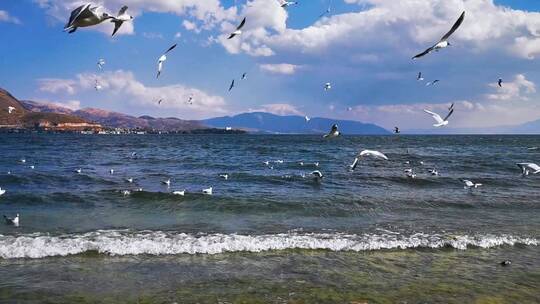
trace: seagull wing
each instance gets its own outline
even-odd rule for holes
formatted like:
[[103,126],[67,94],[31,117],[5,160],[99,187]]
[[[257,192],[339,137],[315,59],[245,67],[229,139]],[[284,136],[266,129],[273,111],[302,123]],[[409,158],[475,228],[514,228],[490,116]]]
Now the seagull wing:
[[388,160],[388,157],[382,153],[378,151],[366,150],[362,150],[359,155],[362,156],[372,156],[376,158]]
[[338,126],[337,124],[333,124],[331,128],[331,133],[333,133],[337,131],[338,131]]
[[231,91],[233,89],[235,82],[234,78],[231,83],[228,91]]
[[128,6],[124,6],[119,10],[118,15],[119,16],[120,16],[126,13],[126,12],[128,8]]
[[454,110],[453,107],[448,114],[444,119],[444,121],[447,121],[449,117],[453,114]]
[[122,25],[123,23],[123,21],[115,19],[111,20],[111,22],[115,24],[113,32],[111,36],[111,37],[115,35]]
[[82,16],[82,15],[84,11],[84,16],[88,16],[92,14],[89,8],[91,4],[88,4],[80,6],[71,13],[69,21],[65,27],[67,28],[67,27],[71,26],[76,19],[80,16]]
[[459,28],[463,21],[465,16],[465,12],[464,10],[458,19],[452,27],[449,32],[444,35],[441,39],[440,41],[444,41],[446,40]]
[[226,39],[231,39],[236,36],[236,34],[231,33],[229,37]]
[[463,181],[467,187],[473,187],[474,185],[474,183],[472,181],[468,180],[463,180]]
[[529,166],[528,167],[532,169],[533,170],[538,171],[540,170],[540,166],[536,164],[532,163],[527,165]]
[[423,73],[419,72],[417,78],[417,80],[420,80],[422,78],[422,74]]
[[246,21],[246,17],[244,17],[244,18],[240,24],[236,29],[239,30],[245,25]]
[[428,110],[424,109],[424,113],[425,112],[431,115],[436,121],[436,122],[440,124],[441,123],[444,121],[439,114],[432,112]]
[[164,54],[166,54],[176,48],[177,44],[175,44],[171,46]]
[[424,56],[430,53],[434,48],[433,46],[429,48],[425,50],[425,51],[414,56],[412,59],[416,59]]

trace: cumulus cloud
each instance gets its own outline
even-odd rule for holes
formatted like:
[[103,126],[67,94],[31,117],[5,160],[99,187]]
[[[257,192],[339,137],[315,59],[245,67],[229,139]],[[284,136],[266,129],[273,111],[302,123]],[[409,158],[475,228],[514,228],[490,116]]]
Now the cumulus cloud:
[[22,23],[18,18],[11,16],[8,12],[4,10],[0,10],[0,22],[4,22],[16,24],[22,24]]
[[[52,93],[65,93],[72,95],[79,93],[85,93],[89,91],[94,91],[95,81],[97,79],[102,88],[99,92],[100,96],[104,95],[109,99],[115,102],[125,102],[129,104],[150,108],[169,109],[184,112],[184,111],[197,114],[196,115],[225,113],[227,112],[225,108],[226,104],[222,97],[211,95],[201,90],[178,84],[156,87],[146,86],[135,78],[135,76],[129,71],[118,70],[113,72],[106,72],[101,74],[85,73],[76,75],[75,79],[42,79],[38,80],[41,91]],[[190,96],[193,96],[193,105],[187,103]],[[160,105],[156,102],[160,99],[164,100]]]
[[536,92],[536,88],[535,84],[531,81],[527,80],[526,76],[522,74],[517,74],[512,82],[504,82],[501,88],[496,82],[488,85],[495,89],[496,93],[486,95],[488,99],[498,101],[509,101],[528,100],[528,95]]
[[305,115],[293,105],[284,103],[278,103],[276,104],[266,104],[257,109],[250,109],[249,112],[265,112],[272,113],[278,115]]
[[299,66],[293,64],[283,63],[281,64],[260,64],[259,67],[262,70],[270,73],[277,74],[291,75],[295,73],[299,68]]

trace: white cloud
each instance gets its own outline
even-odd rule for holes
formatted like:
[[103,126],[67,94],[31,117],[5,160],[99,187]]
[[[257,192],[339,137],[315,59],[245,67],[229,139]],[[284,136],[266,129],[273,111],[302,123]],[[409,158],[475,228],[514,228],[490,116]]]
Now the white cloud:
[[4,22],[16,24],[22,24],[22,22],[17,18],[10,15],[7,11],[1,10],[0,11],[0,22]]
[[249,112],[265,112],[272,113],[278,115],[305,115],[293,105],[284,103],[279,103],[277,104],[266,104],[257,109],[250,109]]
[[161,33],[149,32],[143,32],[142,34],[144,38],[151,39],[164,39],[163,35]]
[[494,88],[497,92],[495,93],[486,95],[487,99],[498,101],[509,101],[528,100],[528,95],[536,92],[536,87],[534,83],[530,81],[522,74],[517,74],[512,82],[503,82],[502,87],[499,87],[498,83],[489,84],[490,87]]
[[[132,73],[128,71],[117,70],[113,72],[107,72],[100,74],[86,73],[77,75],[75,79],[42,79],[38,80],[41,91],[52,93],[66,93],[72,95],[79,93],[95,91],[95,80],[97,79],[102,88],[99,92],[100,99],[107,99],[117,103],[127,103],[126,106],[130,105],[134,105],[152,109],[169,109],[184,114],[187,112],[197,116],[205,116],[213,114],[221,114],[227,112],[225,108],[226,104],[223,98],[219,96],[214,96],[196,88],[192,88],[179,84],[156,87],[149,87],[138,81]],[[190,96],[193,96],[193,104],[189,105],[187,102]],[[160,105],[156,102],[160,99],[164,100]]]
[[293,64],[283,63],[281,64],[260,64],[259,66],[261,70],[275,74],[278,74],[291,75],[293,74],[301,67]]

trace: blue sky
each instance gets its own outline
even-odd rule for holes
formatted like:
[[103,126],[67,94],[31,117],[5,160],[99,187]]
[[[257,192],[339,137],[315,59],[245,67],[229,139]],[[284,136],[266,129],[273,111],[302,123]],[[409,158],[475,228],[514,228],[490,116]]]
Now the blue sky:
[[[74,0],[1,0],[0,5],[0,85],[20,98],[56,103],[74,108],[95,107],[136,115],[173,116],[186,119],[196,119],[261,110],[281,114],[293,114],[350,119],[376,123],[388,128],[399,124],[403,129],[429,128],[433,121],[421,110],[425,108],[443,113],[451,102],[456,103],[457,110],[452,125],[468,128],[518,124],[540,118],[540,101],[536,86],[540,79],[538,59],[540,52],[540,1],[524,0],[427,0],[423,1],[367,0],[332,0],[330,16],[317,18],[330,5],[328,0],[306,0],[285,10],[279,7],[278,0],[227,1],[209,0],[123,0],[93,1],[113,13],[126,3],[135,20],[125,24],[116,37],[111,39],[112,25],[106,24],[68,34],[62,31],[72,9],[86,1]],[[451,39],[453,46],[413,62],[410,57],[435,42],[445,33],[463,10],[467,12],[465,22]],[[156,80],[157,59],[173,42],[179,45],[168,57],[162,76]],[[245,15],[248,19],[243,35],[227,41],[227,35]],[[107,61],[101,72],[95,64],[101,57]],[[230,93],[226,90],[233,77],[238,84]],[[426,87],[424,82],[440,79],[439,85]],[[416,82],[416,74],[421,71],[427,80]],[[325,92],[322,88],[326,82],[332,83],[332,90]],[[505,81],[502,89],[495,84],[500,76]],[[239,81],[243,72],[248,72],[248,79]],[[95,91],[96,78],[103,89]],[[188,97],[193,95],[193,105],[187,104]]]

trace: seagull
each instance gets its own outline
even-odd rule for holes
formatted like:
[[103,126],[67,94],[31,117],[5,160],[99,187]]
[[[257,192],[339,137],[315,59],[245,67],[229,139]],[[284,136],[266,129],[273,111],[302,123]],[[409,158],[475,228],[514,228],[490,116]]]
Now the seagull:
[[306,122],[308,122],[312,119],[310,117],[306,116],[304,117]]
[[388,157],[384,154],[378,151],[372,150],[363,150],[356,156],[353,162],[350,166],[350,170],[354,171],[359,161],[359,158],[364,157],[372,157],[376,159],[384,160],[388,160]]
[[186,190],[182,190],[180,191],[173,191],[172,194],[175,195],[181,196],[185,196]]
[[14,218],[9,218],[6,216],[5,215],[3,216],[7,225],[12,225],[18,227],[19,225],[19,215],[18,212]]
[[433,169],[429,169],[428,172],[433,176],[439,176],[439,175],[438,171],[434,168]]
[[394,134],[400,134],[400,130],[399,127],[395,126],[397,127],[394,127]]
[[268,161],[264,161],[263,163],[267,166],[269,166],[270,162]]
[[114,19],[114,17],[104,12],[103,11],[103,7],[99,6],[93,6],[89,3],[78,7],[71,12],[70,18],[67,24],[65,25],[64,30],[71,34],[76,31],[78,27],[87,27],[96,25],[101,23],[109,19]]
[[114,174],[114,169],[110,169],[109,173],[112,175]]
[[522,171],[522,175],[523,177],[527,176],[532,173],[532,174],[536,174],[540,173],[540,166],[534,163],[518,163],[517,165]]
[[123,6],[119,11],[118,15],[111,20],[111,22],[115,24],[115,25],[112,35],[113,37],[120,28],[125,21],[129,21],[133,19],[133,16],[127,14],[126,12],[128,8],[128,6]]
[[423,81],[424,79],[424,77],[422,77],[422,73],[420,72],[419,72],[417,77],[417,81]]
[[220,174],[219,177],[224,178],[222,179],[228,180],[229,176],[228,174]]
[[213,189],[214,188],[210,187],[206,189],[201,190],[203,191],[201,192],[206,195],[212,195],[213,193]]
[[240,24],[241,25],[238,25],[235,31],[231,33],[229,37],[226,39],[231,39],[236,36],[242,34],[242,28],[245,24],[246,20],[245,16],[244,18]]
[[405,169],[404,171],[407,177],[413,179],[417,177],[418,176],[414,173],[413,169]]
[[127,177],[126,182],[131,183],[133,183],[134,179],[132,178],[128,178]]
[[509,260],[505,260],[499,263],[501,264],[499,265],[504,266],[508,266],[512,264],[513,263]]
[[274,163],[281,164],[285,163],[284,162],[283,160],[275,160]]
[[316,170],[311,173],[311,174],[317,182],[320,182],[323,178],[324,177],[322,173],[318,170]]
[[463,180],[461,181],[465,184],[464,189],[468,189],[477,188],[483,185],[480,183],[475,183],[469,180]]
[[176,48],[177,44],[174,44],[165,52],[159,57],[158,62],[158,70],[156,78],[160,78],[159,77],[161,73],[163,68],[163,64],[167,59],[167,58],[166,54],[171,51],[175,48]]
[[1,188],[0,186],[0,196],[1,196],[6,193],[6,190]]
[[137,156],[137,152],[132,152],[131,155],[132,158],[135,158]]
[[122,192],[123,196],[128,196],[132,193],[128,190],[123,190]]
[[242,80],[248,79],[247,78],[247,73],[243,73],[241,79]]
[[426,86],[429,86],[437,84],[437,83],[441,81],[437,79],[426,83]]
[[332,138],[340,136],[341,134],[338,129],[338,125],[337,124],[333,124],[329,133],[324,135],[323,138]]
[[498,80],[498,86],[501,87],[502,87],[502,83],[503,81],[500,77]]
[[449,112],[445,118],[443,120],[440,115],[431,111],[424,109],[424,113],[425,112],[429,114],[434,118],[437,123],[432,126],[436,127],[440,127],[448,125],[448,118],[453,114],[454,110],[452,107]]
[[327,82],[324,86],[324,90],[327,91],[331,89],[332,87],[331,83]]
[[34,168],[35,170],[35,166],[34,165],[30,165],[29,168],[33,170]]
[[233,79],[230,85],[228,90],[229,92],[234,88],[235,84],[235,80]]
[[99,83],[97,79],[95,81],[95,90],[98,91],[102,89],[102,87]]
[[21,160],[20,158],[20,162],[24,164],[25,162],[26,164],[26,159],[22,158]]
[[331,8],[332,2],[331,0],[327,8],[319,17],[320,18],[324,17],[326,15],[331,13]]
[[282,0],[278,1],[280,2],[280,7],[285,8],[286,8],[293,5],[297,5],[299,3],[296,1],[289,1]]
[[79,168],[74,171],[78,174],[81,174],[82,173],[82,169],[80,168]]
[[313,165],[316,167],[319,167],[319,162],[315,162]]
[[190,94],[189,98],[188,99],[187,103],[191,105],[193,104],[193,97],[194,99],[193,94]]
[[423,52],[416,55],[411,59],[416,59],[424,56],[432,52],[433,51],[437,51],[443,48],[445,48],[451,45],[448,41],[449,37],[459,28],[463,21],[465,16],[465,11],[464,11],[452,27],[449,32],[444,35],[436,44],[431,47],[430,47]]
[[165,180],[167,181],[161,181],[162,184],[167,185],[167,187],[170,187],[171,182],[170,179]]
[[98,68],[101,70],[103,69],[103,67],[106,63],[104,59],[99,59],[97,63]]
[[454,109],[454,103],[451,103],[450,107],[447,109],[450,111]]
[[8,106],[8,114],[11,114],[15,109],[16,111],[16,108],[12,106]]
[[160,99],[157,101],[158,105],[160,105],[162,103],[163,99]]

